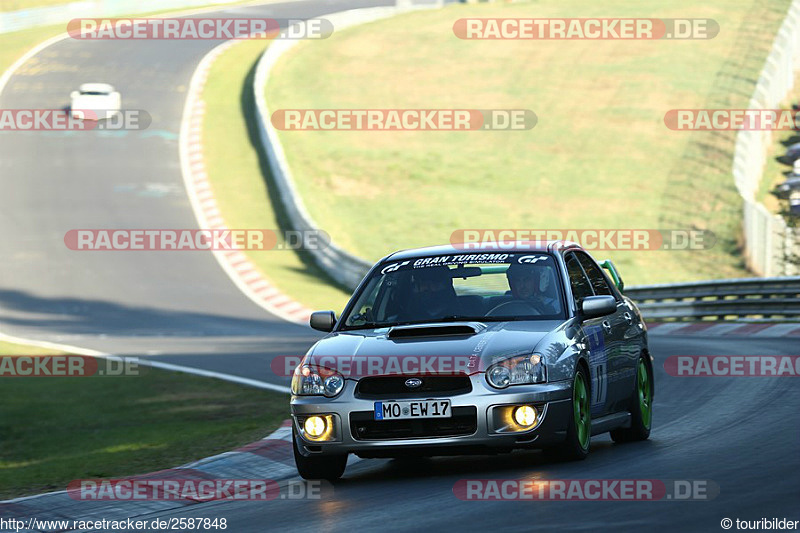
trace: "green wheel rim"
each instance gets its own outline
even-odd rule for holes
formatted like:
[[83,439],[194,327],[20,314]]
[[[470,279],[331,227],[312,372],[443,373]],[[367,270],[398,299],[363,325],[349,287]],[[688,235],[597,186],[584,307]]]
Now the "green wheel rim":
[[639,406],[642,422],[645,427],[649,429],[651,424],[652,410],[652,388],[647,367],[643,359],[639,360],[637,374],[637,389],[639,401]]
[[588,392],[583,374],[578,372],[575,377],[573,391],[573,404],[575,428],[580,446],[584,449],[588,448],[590,436],[590,409]]

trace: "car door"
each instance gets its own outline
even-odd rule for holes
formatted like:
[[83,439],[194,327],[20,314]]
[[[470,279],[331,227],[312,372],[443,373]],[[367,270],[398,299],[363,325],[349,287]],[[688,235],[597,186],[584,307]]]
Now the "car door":
[[[601,416],[610,412],[608,389],[608,345],[613,341],[612,337],[613,329],[604,327],[604,323],[608,317],[598,317],[583,320],[582,327],[589,349],[589,365],[591,384],[591,412],[593,417]],[[565,264],[570,283],[571,291],[577,309],[581,309],[580,305],[583,298],[595,295],[593,288],[575,252],[568,252],[564,257]]]
[[583,252],[574,252],[578,259],[591,284],[595,295],[611,295],[617,300],[617,308],[614,313],[603,318],[601,324],[606,334],[607,341],[606,346],[608,370],[608,403],[611,408],[612,412],[623,409],[629,399],[633,385],[633,369],[638,358],[638,352],[632,357],[631,348],[635,348],[635,344],[629,341],[627,332],[632,326],[634,320],[632,311],[619,293],[614,290],[602,270],[590,256]]

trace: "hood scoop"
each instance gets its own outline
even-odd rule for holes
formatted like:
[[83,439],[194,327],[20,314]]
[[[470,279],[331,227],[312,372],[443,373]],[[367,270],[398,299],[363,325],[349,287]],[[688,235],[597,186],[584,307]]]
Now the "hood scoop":
[[396,326],[391,328],[387,334],[387,338],[392,339],[427,337],[455,336],[467,336],[474,335],[486,327],[482,324],[464,323],[462,324],[451,324]]

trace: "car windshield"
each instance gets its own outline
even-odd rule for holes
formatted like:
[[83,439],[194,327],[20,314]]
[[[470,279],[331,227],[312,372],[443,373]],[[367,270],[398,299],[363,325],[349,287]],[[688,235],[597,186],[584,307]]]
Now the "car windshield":
[[95,90],[90,90],[88,91],[81,91],[80,94],[83,95],[97,95],[99,96],[111,94],[108,92],[101,91]]
[[344,318],[342,329],[355,329],[385,327],[396,325],[469,320],[486,321],[531,320],[548,320],[565,318],[562,289],[554,256],[544,253],[485,253],[481,254],[446,255],[423,257],[388,263],[375,270],[356,295],[354,304]]

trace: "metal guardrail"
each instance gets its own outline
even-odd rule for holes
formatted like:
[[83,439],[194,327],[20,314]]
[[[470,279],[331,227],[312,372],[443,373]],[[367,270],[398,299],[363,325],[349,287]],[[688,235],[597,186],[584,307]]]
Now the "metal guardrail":
[[800,316],[800,277],[783,277],[781,278],[752,278],[705,281],[676,284],[666,284],[639,286],[626,288],[624,293],[635,301],[646,318],[651,319],[671,319],[684,320],[704,318],[748,318],[772,320],[795,319]]
[[[254,92],[257,111],[256,118],[262,149],[267,158],[274,182],[278,191],[278,195],[292,229],[304,232],[316,233],[319,227],[310,215],[297,191],[288,162],[277,132],[271,122],[271,116],[264,93],[272,69],[279,58],[287,51],[297,45],[299,40],[286,40],[274,41],[262,55],[257,65],[252,88]],[[350,253],[332,242],[326,247],[308,250],[315,263],[335,281],[351,290],[358,285],[372,264]],[[326,19],[332,23],[336,31],[349,27],[390,17],[407,11],[436,8],[438,4],[431,5],[415,5],[391,6],[350,10],[326,15]],[[332,235],[334,242],[337,236]]]

